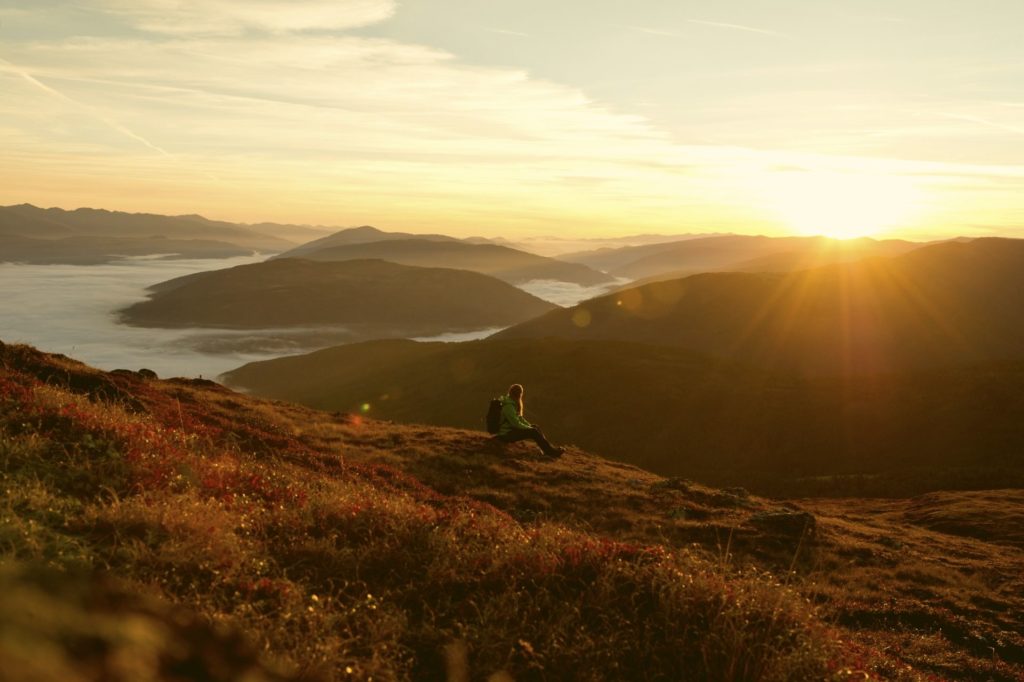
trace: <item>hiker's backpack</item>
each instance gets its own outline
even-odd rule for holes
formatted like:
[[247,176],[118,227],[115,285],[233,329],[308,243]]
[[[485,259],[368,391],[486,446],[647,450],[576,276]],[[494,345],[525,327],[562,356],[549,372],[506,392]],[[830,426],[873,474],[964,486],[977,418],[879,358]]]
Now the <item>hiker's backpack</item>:
[[500,428],[502,415],[502,401],[497,398],[491,400],[487,411],[486,422],[487,431],[492,434],[497,434]]

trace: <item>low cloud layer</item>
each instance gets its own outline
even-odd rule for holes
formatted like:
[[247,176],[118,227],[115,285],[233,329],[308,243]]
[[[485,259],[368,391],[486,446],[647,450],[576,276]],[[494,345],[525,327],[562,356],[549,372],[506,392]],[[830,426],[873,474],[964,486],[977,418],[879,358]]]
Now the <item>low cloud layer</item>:
[[[299,353],[352,341],[353,337],[343,326],[256,330],[196,329],[154,329],[119,325],[115,312],[146,297],[146,286],[187,274],[256,262],[264,259],[258,256],[218,260],[172,260],[134,259],[113,264],[84,266],[0,264],[0,318],[3,322],[0,338],[3,343],[28,343],[48,352],[62,353],[106,370],[151,368],[161,376],[214,377],[248,362]],[[566,306],[599,291],[565,283],[534,281],[522,288],[553,302]],[[426,341],[465,341],[485,338],[501,329],[490,328],[473,331],[456,332],[418,339]]]
[[40,266],[0,264],[0,318],[3,322],[0,338],[4,343],[28,343],[48,352],[62,353],[107,370],[122,368],[137,370],[144,367],[154,370],[161,376],[212,377],[248,361],[270,357],[264,353],[202,353],[195,350],[196,332],[192,330],[165,330],[128,327],[118,324],[113,311],[144,298],[146,286],[171,278],[216,267],[225,267],[263,260],[255,257],[213,261],[160,261],[144,260],[97,266]]

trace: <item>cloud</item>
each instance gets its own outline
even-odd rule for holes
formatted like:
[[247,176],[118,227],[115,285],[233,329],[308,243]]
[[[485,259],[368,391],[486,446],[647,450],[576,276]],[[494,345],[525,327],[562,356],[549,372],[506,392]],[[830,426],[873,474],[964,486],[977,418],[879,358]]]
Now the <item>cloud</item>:
[[395,0],[102,0],[105,8],[117,13],[142,30],[157,33],[177,35],[237,35],[250,30],[277,34],[309,30],[345,30],[370,25],[390,18],[396,9]]
[[171,157],[167,151],[155,145],[130,129],[89,106],[77,101],[58,90],[42,82],[23,69],[0,57],[0,70],[5,70],[18,76],[38,89],[59,100],[67,103],[95,118],[119,133],[164,156]]
[[117,264],[81,266],[67,265],[28,265],[0,264],[0,289],[6,293],[0,299],[0,319],[4,320],[4,341],[29,343],[51,352],[65,353],[101,368],[109,370],[121,367],[154,369],[161,377],[203,375],[210,378],[246,362],[272,357],[281,353],[256,353],[234,352],[215,354],[198,352],[192,348],[197,338],[228,333],[222,330],[182,330],[148,329],[117,324],[113,311],[146,298],[146,287],[157,282],[218,267],[228,267],[261,261],[263,256],[226,259],[213,263],[208,260],[125,261]]
[[[848,173],[882,174],[945,171],[963,177],[985,174],[1017,179],[1019,162],[976,167],[853,157],[866,148],[863,116],[839,117],[834,107],[827,110],[835,145],[813,144],[821,96],[788,95],[776,113],[760,99],[731,99],[704,129],[696,121],[686,129],[687,139],[731,142],[689,145],[643,118],[602,104],[576,88],[538,78],[521,69],[472,66],[445,50],[379,38],[255,30],[252,17],[226,13],[238,4],[214,0],[207,6],[221,31],[128,38],[99,37],[28,41],[6,45],[4,56],[61,97],[0,66],[0,131],[0,192],[13,203],[26,200],[179,213],[203,212],[229,219],[358,224],[373,223],[391,229],[524,237],[551,232],[610,234],[632,231],[784,231],[752,202],[746,183],[787,164]],[[780,151],[796,126],[804,149],[838,149],[848,157]],[[184,1],[162,15],[201,18],[198,4]],[[905,140],[921,123],[910,117],[888,133]],[[997,220],[1000,209],[1021,204],[1007,189],[1007,200],[982,207]],[[158,15],[156,0],[142,0],[143,14],[125,14],[139,21]],[[133,136],[173,153],[176,163],[168,163]],[[392,9],[391,4],[341,2],[335,6]],[[991,122],[1005,119],[979,107],[971,110]],[[958,125],[948,120],[942,130],[923,131],[936,138]],[[772,114],[778,113],[779,134],[771,136]],[[116,122],[133,135],[99,121]],[[308,9],[321,3],[296,3]]]
[[[783,33],[771,30],[730,23],[717,22],[694,19],[684,19],[688,23],[723,29],[756,33],[778,37],[790,37]],[[627,26],[631,30],[657,36],[670,37],[682,37],[681,33],[677,31],[641,26]]]

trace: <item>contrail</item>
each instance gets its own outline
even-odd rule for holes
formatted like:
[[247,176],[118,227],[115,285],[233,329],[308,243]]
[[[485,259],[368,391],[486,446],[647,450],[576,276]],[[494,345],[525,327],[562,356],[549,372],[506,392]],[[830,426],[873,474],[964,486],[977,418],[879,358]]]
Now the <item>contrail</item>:
[[1024,134],[1024,128],[999,123],[982,118],[970,115],[966,115],[946,113],[939,114],[945,118],[973,123],[995,129],[1017,134]]
[[628,26],[629,29],[632,30],[649,34],[667,37],[681,37],[679,33],[671,31],[659,29],[655,29],[641,26]]
[[26,81],[52,96],[85,111],[114,130],[131,139],[169,158],[174,158],[170,153],[139,135],[123,125],[109,118],[92,107],[74,99],[35,78],[31,74],[0,56],[0,64],[6,65],[7,70],[21,77]]
[[684,20],[690,23],[714,27],[745,31],[750,32],[779,37],[790,37],[785,34],[775,31],[742,25],[729,23],[708,21],[693,19]]

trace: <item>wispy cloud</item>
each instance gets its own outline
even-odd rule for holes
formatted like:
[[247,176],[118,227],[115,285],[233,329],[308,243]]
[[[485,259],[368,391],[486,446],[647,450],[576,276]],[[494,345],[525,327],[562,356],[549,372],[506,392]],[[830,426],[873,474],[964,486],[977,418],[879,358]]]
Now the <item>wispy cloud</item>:
[[791,37],[786,34],[777,31],[738,24],[694,19],[685,19],[688,23],[718,28],[748,32],[779,37]]
[[44,83],[25,70],[5,59],[0,58],[0,68],[16,75],[51,96],[69,104],[93,117],[119,133],[166,157],[171,157],[170,153],[130,129],[91,107],[68,96],[56,89]]
[[[949,183],[982,177],[991,198],[992,178],[1001,178],[999,201],[981,203],[956,199],[973,220],[1002,221],[1021,205],[1024,169],[1014,152],[1019,116],[997,100],[1013,103],[1016,91],[992,92],[985,105],[928,99],[928,112],[896,116],[898,99],[878,101],[843,86],[848,74],[826,74],[827,88],[815,89],[807,72],[832,67],[826,62],[766,63],[721,87],[721,73],[700,72],[726,94],[695,92],[672,134],[623,98],[606,105],[575,86],[541,79],[526,69],[484,67],[427,44],[346,34],[342,29],[387,18],[396,6],[391,0],[207,0],[90,0],[117,9],[118,18],[99,36],[40,38],[5,44],[0,73],[0,193],[13,203],[24,200],[186,213],[199,210],[230,219],[379,224],[390,228],[476,233],[483,227],[519,238],[552,230],[613,234],[629,231],[783,231],[752,203],[749,187],[789,166],[854,175],[919,174],[921,184]],[[782,37],[767,29],[693,19],[690,23],[613,28],[681,39],[719,40],[723,29]],[[1010,144],[976,149],[978,131],[934,113],[968,111],[980,118],[973,124],[1000,127]],[[481,20],[468,27],[520,39],[527,36]],[[654,92],[631,95],[664,108]],[[160,35],[125,31],[125,21]],[[979,166],[923,161],[976,160]],[[173,151],[176,163],[165,163],[166,149]],[[936,193],[936,203],[950,199],[948,193]],[[907,110],[925,107],[911,98]]]
[[126,18],[140,29],[151,32],[176,35],[236,35],[252,30],[273,33],[284,33],[309,30],[340,30],[356,28],[380,22],[392,16],[397,6],[394,0],[115,0],[102,0],[102,4],[108,9]]

